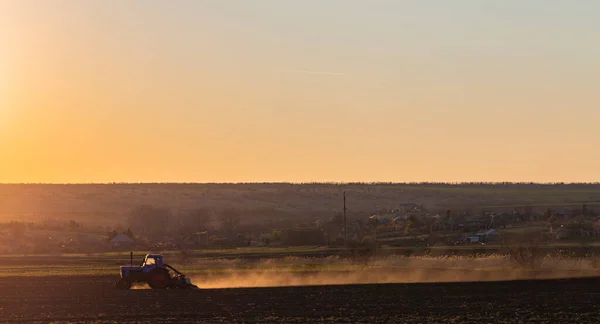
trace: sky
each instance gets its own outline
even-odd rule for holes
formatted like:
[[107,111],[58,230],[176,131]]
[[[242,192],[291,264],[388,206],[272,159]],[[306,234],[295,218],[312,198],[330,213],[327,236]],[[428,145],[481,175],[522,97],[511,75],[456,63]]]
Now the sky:
[[215,0],[180,1],[0,0],[0,183],[178,182],[447,181],[481,181],[590,182],[600,180],[600,132],[600,91],[600,2],[591,0],[466,0],[458,1],[436,0],[259,0],[249,1]]

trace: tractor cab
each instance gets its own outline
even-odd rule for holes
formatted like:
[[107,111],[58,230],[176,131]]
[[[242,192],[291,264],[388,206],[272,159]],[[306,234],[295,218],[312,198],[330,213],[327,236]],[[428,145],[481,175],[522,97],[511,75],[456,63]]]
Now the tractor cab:
[[163,257],[162,255],[152,254],[147,254],[141,266],[143,268],[144,272],[147,272],[155,268],[162,268],[164,267],[163,262]]
[[165,268],[163,261],[163,256],[156,254],[147,254],[144,259],[141,265],[137,266],[138,265],[128,266],[121,266],[121,277],[128,277],[131,272],[148,273],[157,268]]

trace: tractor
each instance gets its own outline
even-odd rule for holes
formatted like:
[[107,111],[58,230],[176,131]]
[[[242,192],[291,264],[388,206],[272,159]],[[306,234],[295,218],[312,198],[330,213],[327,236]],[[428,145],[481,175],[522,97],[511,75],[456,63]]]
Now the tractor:
[[[140,266],[133,266],[133,253],[131,253],[131,266],[120,266],[120,277],[116,284],[117,289],[129,289],[135,283],[146,283],[151,289],[198,289],[198,287],[192,284],[189,278],[174,268],[167,264],[163,263],[163,256],[158,254],[147,254]],[[171,276],[170,269],[174,272]]]

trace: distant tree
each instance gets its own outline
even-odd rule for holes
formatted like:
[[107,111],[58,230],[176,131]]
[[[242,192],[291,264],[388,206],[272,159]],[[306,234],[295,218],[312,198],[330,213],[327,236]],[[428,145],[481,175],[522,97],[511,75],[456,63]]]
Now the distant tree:
[[239,211],[230,208],[224,210],[220,213],[219,220],[220,226],[222,231],[229,233],[233,233],[237,228],[241,220]]
[[417,217],[414,215],[410,215],[407,221],[410,227],[415,228],[419,227],[421,226],[421,222],[418,217]]
[[149,205],[142,205],[132,210],[127,220],[129,228],[136,229],[136,231],[140,232],[152,237],[161,237],[166,235],[169,224],[169,221],[172,217],[172,213],[168,208],[156,207]]
[[131,229],[129,228],[128,227],[127,232],[126,230],[124,234],[128,236],[130,238],[134,239],[135,237],[135,236]]
[[532,220],[533,214],[533,210],[532,206],[527,206],[525,207],[524,208],[524,214],[523,216],[528,220]]
[[280,231],[274,230],[276,231],[272,231],[272,233],[270,235],[270,240],[268,240],[274,242],[278,242],[282,241],[283,237],[282,232]]
[[558,221],[558,217],[557,215],[553,215],[548,218],[548,222],[551,228],[554,228],[555,225]]
[[196,209],[189,212],[188,217],[188,221],[185,223],[189,223],[192,227],[193,231],[204,231],[208,230],[212,221],[212,217],[210,211],[206,209]]
[[344,222],[344,218],[343,213],[336,213],[331,219],[330,221],[335,225],[342,226]]
[[29,222],[27,225],[27,229],[32,230],[34,230],[36,228],[36,224],[33,222]]
[[499,214],[501,215],[496,215],[494,218],[494,222],[496,226],[506,228],[508,221],[507,216],[504,214]]
[[77,222],[73,220],[70,220],[69,223],[69,227],[71,231],[74,231],[80,228],[80,224]]
[[118,232],[115,230],[110,231],[112,232],[107,233],[108,241],[112,240],[114,238],[118,235]]
[[414,215],[410,215],[405,224],[405,234],[408,235],[413,232],[416,236],[416,232],[418,229],[422,224],[420,220]]
[[323,223],[323,228],[325,239],[326,237],[327,244],[331,244],[333,242],[339,237],[342,235],[343,219],[341,223],[341,224],[334,218],[324,224]]
[[441,223],[439,218],[436,218],[430,225],[430,234],[434,232],[435,231],[440,231],[441,228],[443,223],[442,222]]

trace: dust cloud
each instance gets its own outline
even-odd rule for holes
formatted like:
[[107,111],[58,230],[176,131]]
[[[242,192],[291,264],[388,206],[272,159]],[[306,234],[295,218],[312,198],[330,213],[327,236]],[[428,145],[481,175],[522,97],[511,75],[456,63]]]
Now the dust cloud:
[[568,271],[562,270],[552,271],[530,270],[532,271],[518,270],[509,271],[505,270],[488,271],[484,270],[469,271],[434,269],[405,269],[381,270],[356,270],[336,273],[328,272],[307,273],[285,272],[268,272],[234,273],[215,276],[191,276],[192,282],[200,288],[216,289],[221,288],[281,287],[286,286],[340,285],[355,284],[415,283],[486,281],[496,281],[530,279],[554,279],[570,277],[598,276],[598,272],[582,271]]
[[374,261],[367,264],[357,265],[339,260],[332,262],[319,262],[318,266],[336,266],[343,268],[356,268],[351,270],[311,270],[305,271],[285,270],[281,269],[282,264],[302,264],[302,260],[295,259],[282,261],[273,268],[269,267],[270,262],[244,269],[219,271],[210,273],[190,275],[192,282],[200,288],[210,289],[296,286],[401,283],[467,282],[537,279],[553,279],[575,277],[595,276],[600,275],[595,263],[585,259],[564,259],[548,258],[543,261],[539,268],[529,269],[515,266],[504,256],[490,256],[479,258],[466,258],[462,257],[422,258],[400,257]]

